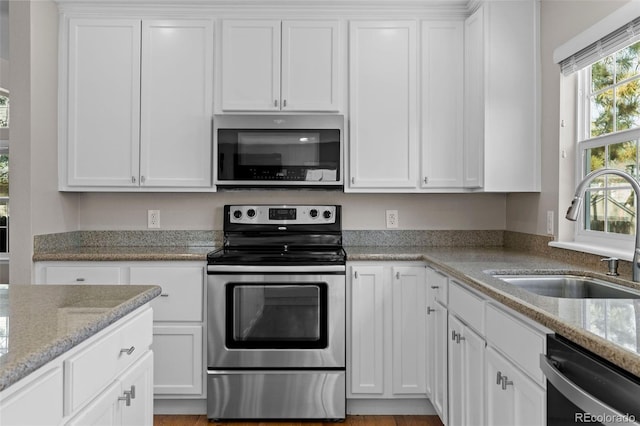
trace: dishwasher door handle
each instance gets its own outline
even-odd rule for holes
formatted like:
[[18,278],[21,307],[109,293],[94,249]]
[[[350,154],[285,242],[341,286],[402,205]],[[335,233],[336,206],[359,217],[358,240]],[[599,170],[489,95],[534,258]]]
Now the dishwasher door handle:
[[[620,421],[615,419],[628,418],[628,414],[622,413],[607,404],[604,403],[582,389],[557,369],[545,354],[540,354],[540,367],[547,379],[561,394],[583,411],[590,414],[604,417],[602,424],[610,426],[620,425]],[[608,423],[608,419],[613,420]]]

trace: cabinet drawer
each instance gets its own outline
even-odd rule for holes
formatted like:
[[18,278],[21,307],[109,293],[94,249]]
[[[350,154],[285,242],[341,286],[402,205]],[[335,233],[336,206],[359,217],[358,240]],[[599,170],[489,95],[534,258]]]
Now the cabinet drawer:
[[155,321],[185,321],[198,322],[202,321],[203,309],[204,268],[199,266],[183,267],[131,267],[130,272],[130,284],[160,285],[162,289],[162,295],[151,302]]
[[121,268],[114,266],[48,266],[45,270],[45,284],[122,284],[121,273]]
[[433,269],[427,268],[427,280],[428,290],[433,296],[435,300],[441,303],[446,306],[448,302],[448,277],[445,275]]
[[484,313],[485,299],[462,287],[462,285],[452,280],[450,280],[449,287],[448,293],[449,297],[449,310],[465,322],[469,326],[477,331],[484,336],[485,326],[485,311]]
[[64,363],[65,385],[65,415],[68,415],[96,396],[103,389],[121,372],[148,350],[152,340],[152,309],[147,309],[129,319],[121,326],[96,339],[88,348],[67,359]]
[[538,383],[544,386],[545,380],[542,372],[539,367],[539,358],[540,354],[545,352],[545,337],[544,333],[535,330],[518,319],[506,313],[493,305],[489,304],[486,311],[486,333],[487,341],[510,359],[513,363],[517,365],[526,373]]

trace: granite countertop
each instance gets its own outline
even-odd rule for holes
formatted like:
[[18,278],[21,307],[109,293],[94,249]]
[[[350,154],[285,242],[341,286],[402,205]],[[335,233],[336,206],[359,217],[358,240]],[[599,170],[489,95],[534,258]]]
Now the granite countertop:
[[88,247],[67,247],[34,253],[33,257],[33,261],[175,261],[206,261],[206,254],[216,249],[216,246],[90,246]]
[[[485,272],[490,271],[546,273],[572,273],[600,278],[640,290],[640,284],[626,280],[607,276],[588,269],[519,251],[501,248],[441,247],[347,247],[348,261],[423,261],[524,315],[633,374],[640,377],[640,328],[634,326],[635,318],[640,312],[640,300],[618,299],[578,299],[556,298],[536,295],[509,284]],[[623,327],[608,320],[607,312],[614,309],[629,314],[629,319],[622,322]]]
[[0,288],[0,391],[6,388],[131,312],[161,294],[161,288],[157,286],[135,285],[93,285],[89,286],[67,285],[10,285],[2,284]]

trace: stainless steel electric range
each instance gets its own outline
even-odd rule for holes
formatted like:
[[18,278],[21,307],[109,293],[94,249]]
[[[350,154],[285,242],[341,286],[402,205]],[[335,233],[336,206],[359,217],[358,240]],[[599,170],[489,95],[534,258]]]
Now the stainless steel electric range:
[[210,419],[325,419],[339,420],[345,418],[345,268],[346,256],[342,246],[341,207],[334,205],[225,205],[224,210],[224,248],[208,254],[208,340],[207,344],[208,362],[207,414]]

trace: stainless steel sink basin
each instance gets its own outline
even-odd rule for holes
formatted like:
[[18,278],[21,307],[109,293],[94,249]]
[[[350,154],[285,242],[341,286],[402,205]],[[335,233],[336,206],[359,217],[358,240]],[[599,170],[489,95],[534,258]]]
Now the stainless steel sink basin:
[[640,299],[640,291],[611,283],[595,278],[583,276],[559,274],[560,275],[526,275],[514,274],[510,275],[502,274],[498,274],[493,276],[526,291],[539,295],[558,298],[587,299]]

